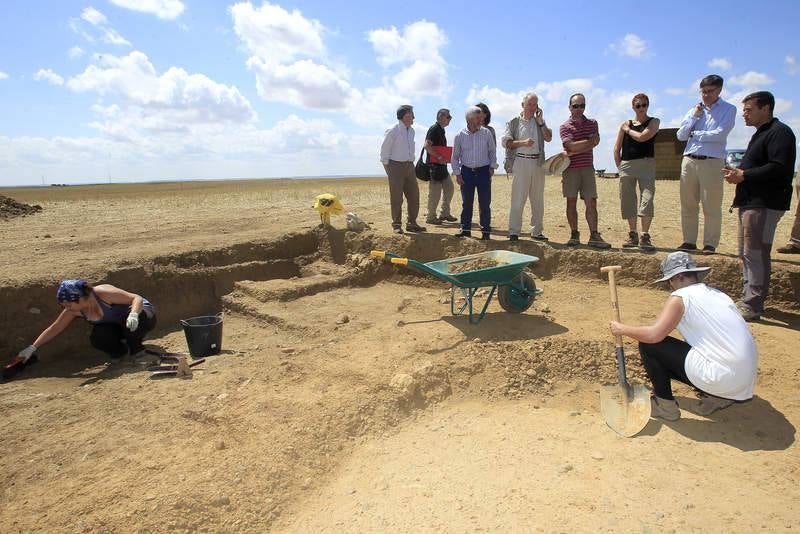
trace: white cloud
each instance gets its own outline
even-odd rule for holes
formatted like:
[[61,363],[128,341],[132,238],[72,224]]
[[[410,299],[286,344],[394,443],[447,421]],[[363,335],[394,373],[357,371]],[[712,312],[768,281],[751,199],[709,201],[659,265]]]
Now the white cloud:
[[154,128],[158,128],[159,122],[168,123],[175,120],[183,124],[224,123],[245,123],[255,119],[255,114],[250,104],[236,87],[218,83],[201,74],[189,74],[181,68],[171,67],[160,76],[146,55],[137,50],[124,57],[103,55],[98,64],[89,65],[84,72],[71,78],[67,83],[68,87],[77,92],[93,91],[102,96],[119,96],[125,104],[141,108],[144,116],[150,118]]
[[401,34],[396,27],[369,31],[367,37],[372,44],[379,64],[386,68],[396,64],[409,64],[394,76],[393,80],[399,91],[411,95],[436,95],[443,96],[447,90],[447,65],[439,50],[447,44],[447,38],[444,32],[434,23],[423,20],[407,25]]
[[792,108],[793,103],[789,100],[781,98],[776,98],[775,107],[775,114],[783,113],[787,111]]
[[67,52],[68,57],[71,59],[76,59],[82,57],[84,53],[84,51],[81,47],[77,46],[72,46]]
[[104,28],[102,38],[104,42],[111,44],[122,46],[130,46],[131,44],[128,40],[121,36],[117,31],[112,28]]
[[772,84],[775,81],[766,74],[754,71],[749,71],[740,76],[734,76],[730,78],[729,83],[733,85],[748,87],[755,87]]
[[260,8],[256,8],[249,2],[241,2],[230,7],[235,32],[251,54],[269,63],[286,63],[298,57],[308,57],[317,58],[325,55],[325,48],[322,38],[323,26],[319,21],[305,18],[299,10],[289,12],[279,6],[264,2]]
[[716,68],[722,71],[727,71],[731,69],[732,65],[731,61],[726,58],[713,58],[708,62],[708,66],[712,68]]
[[0,71],[0,80],[8,79],[8,74],[2,71]]
[[141,12],[155,15],[159,18],[167,20],[172,20],[180,16],[184,12],[185,7],[182,1],[178,0],[110,0],[112,4],[116,5],[123,8]]
[[800,72],[800,69],[798,69],[798,65],[795,56],[791,55],[786,55],[785,58],[786,71],[789,75],[793,76]]
[[247,66],[256,73],[257,91],[264,100],[285,102],[295,105],[313,109],[336,110],[345,108],[353,93],[353,89],[348,82],[342,79],[325,65],[318,64],[308,58],[286,65],[269,63],[258,57],[253,56],[247,62]]
[[106,17],[99,11],[92,7],[87,7],[82,11],[81,18],[86,21],[95,26],[105,25],[108,21]]
[[63,85],[64,81],[63,77],[62,77],[50,69],[39,69],[33,76],[34,80],[40,81],[42,80],[46,81],[52,85],[60,86]]
[[[99,39],[106,43],[121,46],[129,46],[132,44],[117,32],[114,28],[109,25],[107,17],[93,7],[87,7],[82,12],[80,18],[70,18],[69,25],[73,32],[82,37],[87,41],[94,43]],[[86,28],[83,22],[88,23],[88,27]],[[73,50],[79,47],[73,47]]]
[[619,40],[609,45],[608,50],[617,53],[618,55],[639,58],[643,58],[651,55],[647,42],[637,35],[632,33],[629,33]]
[[672,96],[679,96],[683,95],[687,93],[686,89],[680,88],[665,88],[665,93]]

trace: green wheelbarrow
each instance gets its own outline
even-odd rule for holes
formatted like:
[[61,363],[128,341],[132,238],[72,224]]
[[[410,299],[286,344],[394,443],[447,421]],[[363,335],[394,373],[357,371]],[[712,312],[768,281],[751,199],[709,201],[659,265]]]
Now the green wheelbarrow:
[[[388,258],[394,264],[409,266],[426,273],[451,284],[450,293],[451,314],[461,315],[468,311],[469,323],[476,324],[481,321],[495,293],[502,308],[509,313],[520,313],[528,309],[533,303],[535,297],[542,293],[543,289],[538,289],[532,276],[524,271],[525,267],[539,261],[538,257],[502,250],[498,250],[424,263],[411,259],[401,257],[392,252],[372,250],[371,255],[375,257]],[[473,306],[473,300],[479,288],[491,288],[490,292],[478,314],[474,314],[477,308]],[[484,264],[493,266],[458,272],[468,263],[476,265]],[[465,302],[457,309],[455,294],[458,287]]]

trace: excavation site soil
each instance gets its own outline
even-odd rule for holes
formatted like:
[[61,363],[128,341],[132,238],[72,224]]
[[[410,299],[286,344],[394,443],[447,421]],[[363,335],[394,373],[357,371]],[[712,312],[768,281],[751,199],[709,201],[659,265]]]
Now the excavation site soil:
[[[144,344],[155,351],[188,351],[179,319],[224,313],[222,351],[192,369],[191,377],[151,379],[149,356],[108,362],[88,344],[89,325],[79,322],[39,352],[39,362],[0,386],[3,430],[0,434],[0,532],[784,532],[800,525],[800,463],[795,431],[800,419],[800,261],[774,253],[772,295],[762,321],[750,323],[759,351],[759,376],[755,398],[706,417],[694,413],[697,401],[690,387],[675,386],[683,417],[674,423],[652,419],[635,438],[620,437],[607,426],[600,412],[600,388],[617,380],[608,284],[600,266],[622,265],[618,277],[621,320],[640,324],[654,321],[669,293],[652,283],[668,247],[681,243],[676,182],[659,183],[653,241],[660,249],[653,255],[619,250],[627,229],[619,218],[615,180],[599,183],[601,228],[613,251],[565,248],[566,234],[558,180],[548,178],[545,221],[551,243],[506,240],[508,182],[495,178],[493,213],[499,229],[490,242],[455,238],[456,225],[430,227],[426,234],[392,235],[384,180],[240,182],[0,190],[1,194],[38,209],[0,220],[7,250],[0,260],[0,350],[6,361],[31,342],[59,313],[54,291],[61,278],[84,277],[94,283],[107,282],[148,297],[158,309],[158,326]],[[476,324],[450,310],[462,306],[465,297],[442,279],[370,254],[375,249],[426,262],[504,249],[540,258],[525,269],[543,292],[521,314],[507,311],[489,289],[479,289],[473,299],[477,310],[491,296],[485,316]],[[735,254],[735,220],[727,216],[719,254],[696,258],[713,269],[706,282],[737,298],[741,287],[741,265]],[[333,218],[333,227],[321,227],[312,206],[315,194],[332,192],[371,226],[360,232],[346,231],[343,218]],[[647,383],[635,342],[624,343],[630,382]],[[777,230],[781,243],[791,223],[786,216]]]

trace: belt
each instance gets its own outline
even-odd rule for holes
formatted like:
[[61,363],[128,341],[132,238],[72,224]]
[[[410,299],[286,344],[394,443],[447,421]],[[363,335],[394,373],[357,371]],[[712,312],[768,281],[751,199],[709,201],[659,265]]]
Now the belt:
[[394,160],[390,159],[389,161],[390,163],[405,164],[412,163],[413,165],[413,160],[411,161],[402,161]]
[[515,156],[518,157],[528,159],[539,159],[540,155],[538,154],[519,154],[519,153]]
[[460,168],[469,170],[473,172],[477,172],[489,168],[489,165],[485,165],[480,167],[471,167],[464,165],[463,164]]
[[690,158],[693,159],[699,160],[714,159],[720,159],[715,157],[710,156],[691,154],[686,154],[685,156]]

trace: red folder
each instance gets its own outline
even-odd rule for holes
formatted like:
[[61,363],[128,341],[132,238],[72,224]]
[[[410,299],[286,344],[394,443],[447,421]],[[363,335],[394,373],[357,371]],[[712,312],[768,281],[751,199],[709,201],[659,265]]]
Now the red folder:
[[431,146],[431,149],[445,159],[445,163],[451,163],[453,147],[447,146]]

